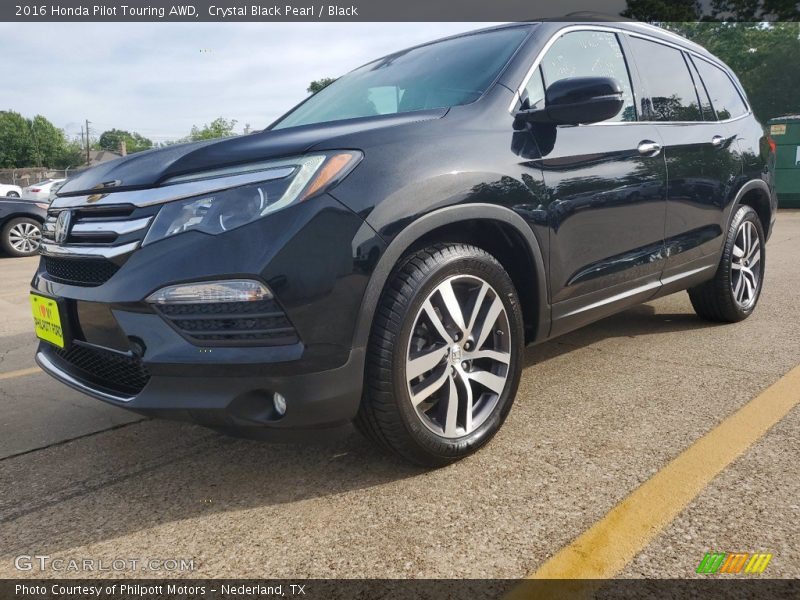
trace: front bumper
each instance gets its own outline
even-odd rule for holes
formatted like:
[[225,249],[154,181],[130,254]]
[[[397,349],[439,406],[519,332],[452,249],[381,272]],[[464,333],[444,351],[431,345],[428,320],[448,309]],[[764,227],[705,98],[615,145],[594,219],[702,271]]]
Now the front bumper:
[[[43,369],[61,382],[100,400],[147,415],[192,421],[215,428],[263,437],[292,430],[318,430],[350,422],[356,415],[362,392],[364,348],[353,348],[353,332],[370,271],[364,257],[373,257],[381,250],[353,243],[361,235],[370,244],[381,243],[372,235],[363,236],[364,221],[327,195],[218,236],[188,232],[133,251],[100,285],[73,285],[51,275],[44,259],[31,284],[34,292],[63,300],[72,344],[67,351],[81,354],[79,360],[42,341],[35,358]],[[252,341],[198,342],[142,300],[156,290],[176,283],[232,278],[254,278],[270,286],[296,337],[269,345]],[[277,415],[272,401],[276,392],[286,398],[286,414]]]
[[[188,421],[230,432],[256,437],[288,439],[292,436],[280,434],[289,430],[296,432],[336,427],[348,423],[356,414],[360,400],[363,363],[363,351],[354,350],[345,364],[335,369],[297,375],[208,376],[209,369],[202,365],[172,367],[172,374],[153,374],[139,394],[130,396],[106,389],[89,380],[72,365],[60,359],[49,344],[41,342],[36,354],[36,362],[46,372],[69,387],[101,400],[148,416]],[[274,411],[273,396],[276,392],[286,398],[286,412],[280,416]]]

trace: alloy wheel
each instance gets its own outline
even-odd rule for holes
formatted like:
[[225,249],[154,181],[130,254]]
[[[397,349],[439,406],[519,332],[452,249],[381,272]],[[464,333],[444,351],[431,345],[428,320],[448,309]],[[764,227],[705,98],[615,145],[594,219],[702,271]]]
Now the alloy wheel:
[[30,253],[38,250],[41,240],[41,230],[34,224],[25,222],[21,222],[13,226],[9,232],[9,244],[17,251],[23,253]]
[[416,316],[406,356],[405,375],[412,404],[422,423],[435,434],[448,438],[457,438],[474,432],[489,418],[506,386],[511,358],[511,331],[504,303],[492,286],[481,278],[470,275],[458,275],[445,280],[429,294]]
[[733,248],[733,255],[731,263],[731,287],[735,301],[743,309],[748,309],[755,303],[760,282],[761,272],[759,263],[761,259],[761,242],[755,226],[751,221],[744,221],[737,232]]

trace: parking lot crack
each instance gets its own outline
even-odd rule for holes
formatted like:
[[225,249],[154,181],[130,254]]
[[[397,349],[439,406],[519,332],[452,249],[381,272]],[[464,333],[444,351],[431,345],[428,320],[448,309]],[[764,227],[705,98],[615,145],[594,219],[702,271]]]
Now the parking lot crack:
[[[42,446],[16,453],[0,458],[0,463],[6,461],[42,451],[54,448],[76,441],[94,436],[99,434],[124,428],[149,419],[142,418],[128,423],[117,424],[110,427],[84,434],[61,440]],[[0,394],[4,395],[8,398],[12,398],[7,393],[0,389]]]
[[[71,500],[140,476],[148,474],[181,461],[193,458],[199,455],[217,451],[220,448],[235,442],[235,440],[213,433],[198,440],[179,452],[169,453],[170,459],[166,460],[161,457],[140,463],[137,468],[123,473],[119,473],[106,477],[99,477],[93,480],[86,480],[78,482],[73,486],[56,491],[47,498],[32,502],[23,507],[15,505],[0,508],[0,523],[8,523],[29,515]],[[137,422],[111,428],[105,431],[117,429],[141,422]],[[206,446],[198,451],[199,446]],[[27,454],[31,452],[27,452],[16,455]]]

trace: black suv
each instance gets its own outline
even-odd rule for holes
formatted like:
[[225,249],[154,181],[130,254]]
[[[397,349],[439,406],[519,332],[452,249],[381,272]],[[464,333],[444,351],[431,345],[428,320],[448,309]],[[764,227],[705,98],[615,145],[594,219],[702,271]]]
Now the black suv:
[[716,321],[738,321],[753,313],[764,279],[764,247],[774,220],[776,201],[768,165],[774,156],[734,74],[705,49],[658,28],[635,23],[546,22],[507,25],[445,39],[388,55],[345,75],[259,133],[138,153],[85,171],[62,187],[45,224],[41,264],[32,282],[32,302],[40,343],[36,358],[43,369],[66,384],[109,403],[150,415],[184,419],[240,435],[271,437],[302,429],[318,436],[324,429],[353,422],[374,441],[413,462],[436,466],[463,457],[487,442],[506,419],[518,388],[525,344],[541,342],[641,302],[687,289],[699,317]]

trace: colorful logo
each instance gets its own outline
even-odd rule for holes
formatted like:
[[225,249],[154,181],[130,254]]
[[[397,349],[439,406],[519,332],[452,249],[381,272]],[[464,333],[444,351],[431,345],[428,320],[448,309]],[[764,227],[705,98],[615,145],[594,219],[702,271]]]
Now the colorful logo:
[[703,574],[728,573],[736,574],[743,573],[750,574],[763,573],[773,556],[773,554],[763,553],[740,553],[710,552],[705,554],[695,572]]

